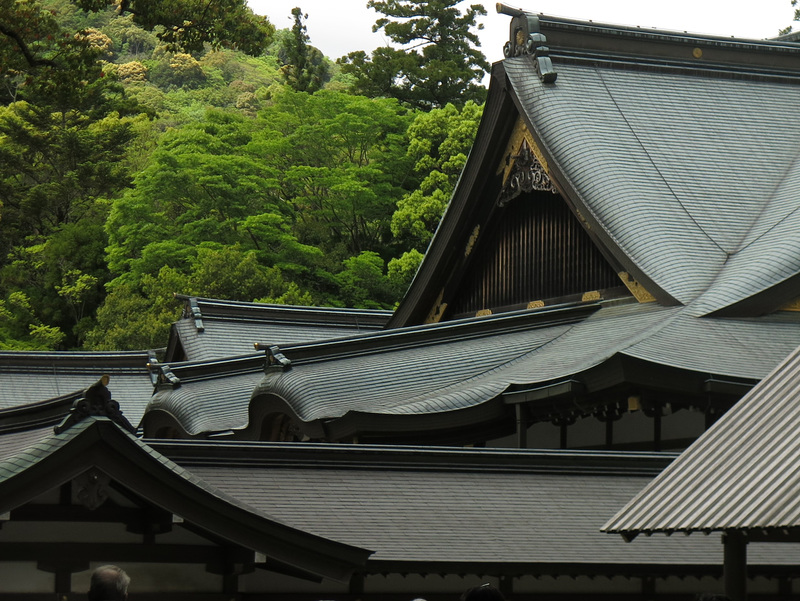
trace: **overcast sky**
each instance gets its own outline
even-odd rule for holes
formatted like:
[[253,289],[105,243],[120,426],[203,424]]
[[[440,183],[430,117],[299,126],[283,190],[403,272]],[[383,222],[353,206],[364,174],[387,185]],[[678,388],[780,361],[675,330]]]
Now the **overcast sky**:
[[[794,9],[788,0],[534,0],[505,1],[505,3],[534,13],[607,23],[656,28],[687,32],[761,39],[775,36],[780,29],[792,24]],[[292,27],[291,9],[297,5],[308,15],[307,26],[310,42],[330,58],[335,59],[355,50],[369,51],[388,42],[379,35],[371,33],[371,28],[379,14],[366,7],[366,0],[248,0],[249,5],[256,13],[266,15],[277,28]],[[480,34],[482,51],[491,63],[502,59],[502,46],[508,38],[510,17],[495,13],[495,2],[481,2],[487,10],[487,16],[481,18],[485,28]],[[469,0],[461,3],[464,8],[479,1]],[[794,29],[800,29],[799,22]]]

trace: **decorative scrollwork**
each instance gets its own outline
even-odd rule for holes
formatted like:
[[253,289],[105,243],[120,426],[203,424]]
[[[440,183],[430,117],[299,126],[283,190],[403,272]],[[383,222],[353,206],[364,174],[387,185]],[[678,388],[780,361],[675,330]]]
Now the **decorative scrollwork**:
[[514,163],[505,185],[497,202],[498,206],[502,207],[524,192],[540,191],[558,193],[549,176],[526,142],[522,143],[519,154],[509,157]]

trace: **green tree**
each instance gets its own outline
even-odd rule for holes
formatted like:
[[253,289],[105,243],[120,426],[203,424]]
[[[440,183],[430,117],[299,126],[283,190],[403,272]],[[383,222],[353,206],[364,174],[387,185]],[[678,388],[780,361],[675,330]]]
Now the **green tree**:
[[426,113],[419,114],[408,130],[409,141],[408,154],[415,162],[414,170],[423,178],[418,188],[404,196],[397,204],[397,209],[392,217],[392,233],[423,252],[434,232],[449,201],[475,138],[482,113],[482,107],[473,102],[467,102],[460,110],[452,105]]
[[280,196],[291,203],[295,217],[294,230],[303,243],[321,247],[331,262],[328,266],[335,271],[342,260],[366,250],[385,253],[391,243],[389,220],[396,202],[415,181],[407,178],[411,163],[405,152],[405,133],[412,116],[393,99],[372,99],[324,89],[312,95],[285,90],[274,98],[274,104],[260,113],[259,120],[264,126],[258,136],[259,151],[278,173]]
[[151,273],[143,273],[137,281],[119,279],[111,284],[111,290],[97,313],[96,326],[87,334],[86,348],[97,350],[127,350],[164,347],[167,343],[171,324],[179,317],[180,308],[174,300],[174,292],[193,295],[251,301],[260,298],[291,300],[293,296],[301,300],[309,298],[284,279],[279,267],[266,267],[259,262],[254,251],[247,251],[237,246],[225,247],[213,247],[209,245],[190,250],[190,260],[176,266],[165,265]]
[[[117,15],[131,15],[134,24],[148,31],[155,30],[157,36],[171,51],[200,52],[206,43],[216,47],[234,47],[246,53],[257,55],[263,53],[271,39],[274,29],[266,18],[254,14],[247,6],[245,0],[89,0],[74,0],[74,5],[81,10],[93,12],[105,11],[113,6]],[[53,3],[46,0],[0,0],[0,64],[6,65],[6,69],[17,72],[30,72],[43,67],[64,69],[69,67],[69,41],[79,32],[63,29],[53,13],[53,7],[62,9],[63,3]]]
[[383,47],[376,49],[369,58],[363,51],[353,52],[338,60],[344,72],[353,75],[357,92],[371,97],[386,96],[396,98],[402,102],[424,110],[443,107],[449,103],[459,106],[470,100],[482,102],[487,92],[480,82],[490,66],[479,48],[480,44],[476,31],[482,29],[476,18],[487,13],[481,4],[471,5],[463,15],[457,7],[459,0],[369,0],[367,6],[386,16],[378,19],[373,27],[374,32],[382,30],[387,37],[402,48]]
[[285,82],[296,91],[312,93],[322,88],[325,82],[330,79],[330,70],[328,62],[318,49],[310,45],[305,22],[309,15],[303,13],[298,6],[290,11],[295,21],[291,29],[291,34],[282,38],[278,56],[284,65],[281,69]]

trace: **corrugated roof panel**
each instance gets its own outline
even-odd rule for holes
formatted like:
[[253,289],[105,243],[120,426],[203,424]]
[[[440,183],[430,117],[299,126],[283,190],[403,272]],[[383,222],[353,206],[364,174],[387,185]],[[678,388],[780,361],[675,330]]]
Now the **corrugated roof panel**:
[[799,349],[730,410],[652,483],[645,488],[604,526],[606,531],[628,533],[685,530],[762,529],[800,527],[800,456],[800,351]]

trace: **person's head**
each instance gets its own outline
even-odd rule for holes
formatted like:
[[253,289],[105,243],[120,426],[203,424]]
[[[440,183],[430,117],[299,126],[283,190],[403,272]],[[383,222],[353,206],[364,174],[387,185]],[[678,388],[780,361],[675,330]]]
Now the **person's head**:
[[127,591],[130,579],[124,570],[114,565],[105,565],[97,568],[92,575],[88,597],[89,601],[125,601],[127,598]]
[[463,593],[461,597],[461,601],[505,601],[503,594],[496,588],[490,584],[487,583],[477,587],[470,588]]

